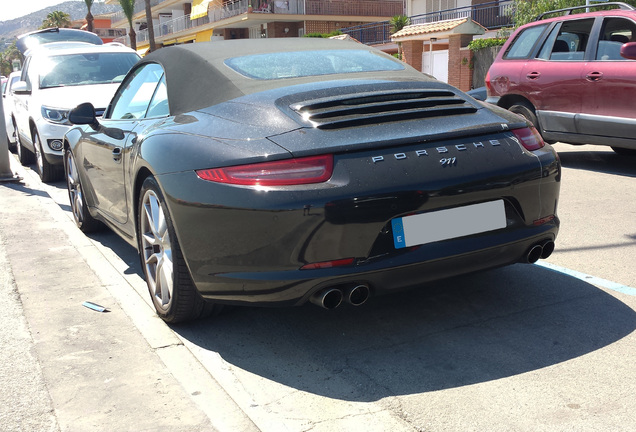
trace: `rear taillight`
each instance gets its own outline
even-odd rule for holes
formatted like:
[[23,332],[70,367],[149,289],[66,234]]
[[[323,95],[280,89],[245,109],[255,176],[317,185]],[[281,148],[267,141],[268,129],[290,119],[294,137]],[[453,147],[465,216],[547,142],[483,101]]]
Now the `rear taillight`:
[[312,263],[303,265],[300,269],[303,270],[312,270],[330,268],[348,266],[353,265],[354,261],[354,258],[344,258],[346,259],[341,259],[329,261]]
[[519,141],[527,150],[532,151],[537,150],[545,146],[545,144],[541,136],[537,130],[533,127],[527,127],[529,128],[516,129],[512,131]]
[[488,71],[485,77],[485,84],[488,96],[492,94],[492,89],[490,79],[489,71]]
[[214,182],[238,185],[263,186],[282,186],[308,184],[325,182],[330,179],[333,169],[333,155],[322,155],[318,156],[244,165],[201,170],[196,171],[197,175],[202,179]]

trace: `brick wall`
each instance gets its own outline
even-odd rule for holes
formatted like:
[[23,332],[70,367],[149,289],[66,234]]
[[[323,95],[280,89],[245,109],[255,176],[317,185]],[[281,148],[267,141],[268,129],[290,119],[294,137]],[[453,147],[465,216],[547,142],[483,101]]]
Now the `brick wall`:
[[464,91],[470,90],[472,85],[472,70],[471,68],[472,52],[465,48],[472,39],[472,35],[451,35],[449,38],[448,71],[448,83]]
[[[271,38],[296,37],[298,37],[298,33],[299,29],[303,27],[303,23],[293,22],[271,22],[267,24],[268,37]],[[285,29],[289,29],[287,33],[285,33]]]
[[410,65],[419,71],[422,71],[423,42],[420,40],[415,40],[409,41],[402,42],[402,57],[403,61]]
[[305,33],[320,33],[327,34],[340,29],[341,28],[351,27],[363,24],[365,24],[361,22],[331,21],[305,21]]

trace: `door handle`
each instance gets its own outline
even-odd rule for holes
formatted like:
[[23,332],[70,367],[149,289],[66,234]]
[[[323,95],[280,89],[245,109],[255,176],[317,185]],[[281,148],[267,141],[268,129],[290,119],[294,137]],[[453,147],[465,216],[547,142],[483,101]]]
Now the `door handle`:
[[112,151],[113,160],[118,163],[121,162],[122,152],[122,148],[120,147],[115,147]]
[[526,75],[526,77],[530,80],[534,80],[540,77],[541,74],[538,72],[531,72]]
[[590,72],[586,74],[586,79],[590,81],[598,81],[602,79],[603,77],[603,73],[601,72]]

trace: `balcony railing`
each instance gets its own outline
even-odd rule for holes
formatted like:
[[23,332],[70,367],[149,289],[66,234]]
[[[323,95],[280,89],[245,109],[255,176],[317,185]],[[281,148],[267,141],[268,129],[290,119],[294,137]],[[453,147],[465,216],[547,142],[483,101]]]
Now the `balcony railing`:
[[[209,23],[210,21],[209,16],[202,17],[194,20],[190,20],[191,15],[186,15],[154,26],[154,32],[155,38],[174,34],[195,27],[201,26]],[[137,31],[137,42],[143,42],[148,41],[148,29]]]
[[332,15],[355,16],[389,17],[404,14],[404,4],[402,0],[386,0],[382,1],[374,0],[364,0],[360,1],[350,0],[334,0],[330,1],[318,0],[306,0],[306,15]]
[[[133,16],[145,10],[145,0],[136,0],[135,2]],[[127,19],[123,11],[115,12],[111,17],[111,23],[116,23],[123,20],[127,20]],[[165,1],[166,0],[150,0],[151,7],[153,7]]]
[[[513,26],[514,8],[514,0],[504,0],[470,6],[427,13],[410,17],[410,24],[421,24],[465,17],[470,17],[475,21],[490,30]],[[388,21],[384,21],[340,29],[342,32],[347,34],[363,43],[370,45],[389,43],[391,42],[391,26]]]

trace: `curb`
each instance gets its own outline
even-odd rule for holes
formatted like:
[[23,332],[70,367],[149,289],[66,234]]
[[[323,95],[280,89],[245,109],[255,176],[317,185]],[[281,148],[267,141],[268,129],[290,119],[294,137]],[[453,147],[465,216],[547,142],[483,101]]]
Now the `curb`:
[[[45,211],[52,228],[56,228],[68,240],[96,278],[117,303],[113,309],[121,308],[125,315],[146,342],[151,351],[159,357],[165,369],[178,383],[187,394],[191,403],[208,418],[215,431],[255,431],[259,430],[170,328],[156,315],[151,303],[144,280],[136,274],[125,274],[126,265],[120,257],[94,239],[86,236],[76,227],[69,210],[62,209],[61,205],[69,205],[56,202],[52,196],[59,196],[61,191],[59,186],[42,184],[35,172],[22,166],[12,154],[10,158],[12,171],[19,175],[31,189],[27,200],[37,200],[40,207]],[[80,299],[100,302],[108,300],[106,296],[98,299],[86,298]],[[110,316],[87,310],[95,316]],[[51,395],[58,415],[55,395]],[[19,292],[23,295],[21,284],[17,283]],[[75,298],[79,310],[82,303]],[[40,359],[45,369],[46,363],[45,359]],[[24,186],[18,185],[14,187],[25,189]],[[130,424],[133,431],[136,425]],[[63,277],[74,278],[68,274]],[[30,327],[32,321],[27,317]],[[38,277],[37,273],[30,276]]]

